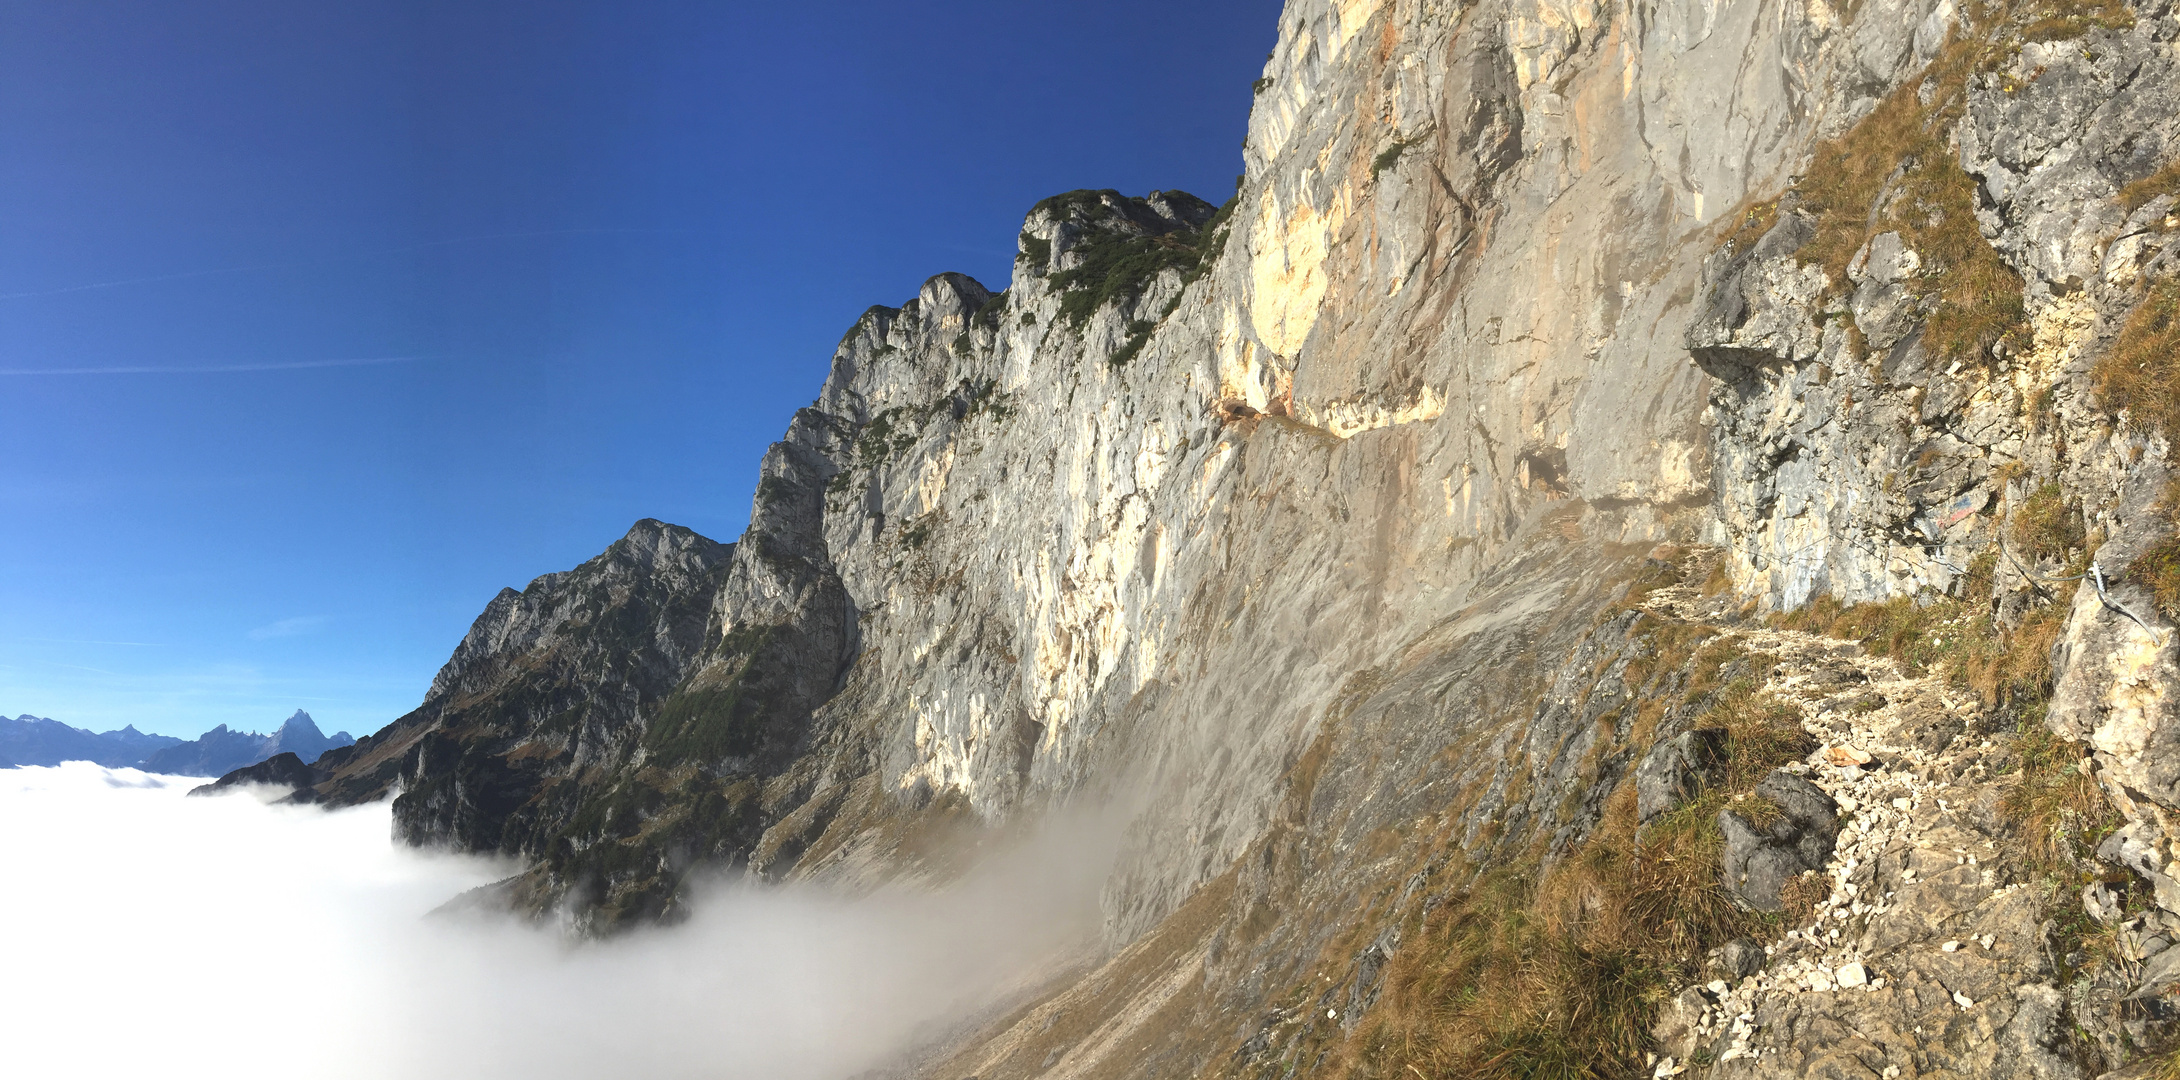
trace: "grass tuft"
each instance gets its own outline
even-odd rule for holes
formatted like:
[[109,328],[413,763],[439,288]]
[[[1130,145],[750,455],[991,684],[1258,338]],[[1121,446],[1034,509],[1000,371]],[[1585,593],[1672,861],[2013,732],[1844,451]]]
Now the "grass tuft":
[[2167,536],[2137,557],[2125,573],[2128,579],[2141,585],[2150,592],[2157,607],[2169,617],[2180,620],[2180,479],[2168,485],[2159,509],[2166,516]]
[[2063,561],[2087,542],[2086,529],[2080,514],[2068,505],[2061,487],[2057,482],[2047,482],[2030,494],[2013,512],[2010,531],[2012,544],[2018,552],[2036,558]]
[[[1848,269],[1855,256],[1873,236],[1895,230],[1922,260],[1915,289],[1930,307],[1924,342],[1939,361],[1988,362],[1999,342],[2020,350],[2030,343],[2019,279],[1983,236],[1975,215],[1975,182],[1961,168],[1948,140],[1965,109],[1969,77],[2001,59],[2000,45],[1980,36],[1953,40],[1918,80],[1908,80],[1847,134],[1819,146],[1809,172],[1796,189],[1803,209],[1815,216],[1815,233],[1797,254],[1803,263],[1822,265],[1835,291],[1851,289]],[[1930,88],[1927,105],[1921,91]]]
[[2120,194],[2120,201],[2127,212],[2131,214],[2158,197],[2167,195],[2180,196],[2180,160],[2170,163],[2151,175],[2130,183],[2123,188]]
[[2180,432],[2180,278],[2167,278],[2155,284],[2129,317],[2116,344],[2095,369],[2095,393],[2107,409],[2127,412],[2132,421],[2143,428],[2164,433],[2169,438]]
[[2080,0],[2063,0],[2042,9],[2021,31],[2021,40],[2039,43],[2077,39],[2098,28],[2121,31],[2132,29],[2136,23],[2133,13],[2121,0],[2095,0],[2091,3]]
[[2024,724],[2012,738],[2011,747],[2019,761],[2018,770],[2001,797],[2000,810],[2021,829],[2030,865],[2040,873],[2068,880],[2073,891],[2088,883],[2081,869],[2090,864],[2094,848],[2119,825],[2119,818],[2091,775],[2082,770],[2079,763],[2091,753],[2088,746],[2064,740],[2039,723]]

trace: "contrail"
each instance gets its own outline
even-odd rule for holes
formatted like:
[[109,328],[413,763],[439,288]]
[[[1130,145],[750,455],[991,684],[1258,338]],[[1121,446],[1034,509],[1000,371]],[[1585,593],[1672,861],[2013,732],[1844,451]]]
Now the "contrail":
[[246,265],[82,284],[72,286],[0,294],[0,301],[52,296],[162,282],[349,261],[430,248],[497,240],[580,235],[642,234],[673,234],[694,232],[682,229],[570,229],[515,232],[452,238],[360,252],[353,255]]
[[7,640],[58,643],[108,645],[152,647],[167,647],[162,643],[151,643],[124,641],[115,641],[80,639],[57,639],[37,637],[18,637]]
[[189,367],[136,366],[88,368],[0,369],[0,376],[63,376],[153,374],[206,374],[278,371],[384,365],[420,361],[428,357],[419,355],[369,358],[356,358],[274,363],[237,364]]

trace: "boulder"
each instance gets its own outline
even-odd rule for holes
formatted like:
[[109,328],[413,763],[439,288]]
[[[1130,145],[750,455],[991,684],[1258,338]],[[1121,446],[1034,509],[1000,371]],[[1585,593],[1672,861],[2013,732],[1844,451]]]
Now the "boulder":
[[1636,768],[1637,810],[1639,824],[1646,824],[1694,797],[1702,783],[1723,760],[1726,733],[1721,729],[1698,729],[1658,742]]
[[1804,778],[1776,769],[1756,788],[1756,795],[1779,808],[1780,814],[1762,829],[1738,811],[1722,810],[1717,821],[1726,839],[1721,883],[1743,903],[1754,910],[1775,911],[1781,907],[1780,891],[1788,880],[1806,871],[1822,869],[1831,856],[1838,829],[1838,809],[1831,797]]

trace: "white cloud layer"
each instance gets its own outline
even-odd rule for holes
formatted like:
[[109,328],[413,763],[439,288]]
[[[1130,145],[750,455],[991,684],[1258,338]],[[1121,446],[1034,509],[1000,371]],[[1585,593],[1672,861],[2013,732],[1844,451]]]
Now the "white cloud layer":
[[183,799],[194,780],[74,764],[0,771],[0,927],[0,1055],[8,1075],[25,1077],[418,1078],[812,1078],[849,1076],[936,1032],[1026,973],[1049,964],[1088,930],[1103,846],[1084,838],[1042,845],[943,895],[828,896],[809,889],[718,888],[686,925],[583,946],[526,926],[422,917],[456,892],[501,877],[509,868],[480,859],[422,854],[391,844],[386,805],[334,812],[266,805],[249,795]]

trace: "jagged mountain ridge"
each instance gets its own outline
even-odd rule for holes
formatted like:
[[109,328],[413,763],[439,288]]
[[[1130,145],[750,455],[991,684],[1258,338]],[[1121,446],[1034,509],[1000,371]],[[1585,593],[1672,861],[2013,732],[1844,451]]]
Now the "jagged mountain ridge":
[[219,777],[234,770],[246,768],[283,753],[294,753],[306,762],[314,761],[330,750],[352,745],[355,741],[345,730],[327,737],[307,712],[299,709],[270,735],[232,730],[222,724],[197,739],[166,746],[145,757],[140,766],[148,771],[179,775]]
[[126,767],[139,765],[147,755],[183,742],[176,737],[143,734],[130,725],[120,729],[96,733],[49,719],[23,714],[11,720],[0,716],[0,766],[53,766],[69,760],[88,760],[107,767]]
[[[1218,212],[1192,198],[1073,192],[1031,210],[1005,292],[950,274],[849,330],[820,396],[765,458],[748,533],[730,548],[650,522],[585,566],[493,601],[417,711],[340,757],[319,792],[337,803],[403,788],[395,813],[403,837],[521,855],[534,867],[504,891],[518,909],[566,911],[591,928],[673,912],[680,875],[702,864],[847,882],[936,872],[917,831],[964,818],[1005,822],[1059,802],[1125,790],[1139,810],[1106,894],[1112,961],[972,1038],[946,1066],[965,1076],[1461,1072],[1393,1037],[1447,912],[1475,911],[1482,882],[1542,882],[1611,851],[1639,760],[1710,715],[1734,682],[1776,678],[1754,660],[1685,644],[1733,624],[1735,603],[1661,630],[1634,601],[1683,565],[1661,542],[1717,547],[1724,593],[1773,608],[1976,591],[2006,625],[2063,617],[2053,722],[2087,744],[2129,824],[2113,855],[2153,892],[2169,881],[2171,634],[2144,645],[2089,584],[2051,605],[2075,547],[2000,559],[1995,544],[2048,484],[2102,532],[2116,605],[2169,632],[2148,588],[2123,571],[2171,531],[2155,502],[2166,477],[2164,436],[2097,398],[2092,369],[2169,266],[2173,191],[2126,205],[2174,156],[2174,20],[2169,4],[2047,10],[1934,3],[1646,5],[1293,1],[1258,92],[1241,191]],[[2057,964],[2025,958],[2004,970],[2014,994],[1965,1006],[1944,1057],[2026,1075],[2079,1075],[2125,1051],[2064,1045]],[[1914,719],[1933,754],[2026,716],[1953,697]],[[1899,1032],[1845,1072],[1944,1067]],[[1715,1076],[1786,1069],[1714,1035]],[[2061,1008],[2107,1034],[2122,1011],[2085,998]],[[1622,1045],[1600,1052],[1612,1072],[1648,1068]],[[1852,162],[1877,163],[1870,184],[1833,183]],[[2172,904],[2134,917],[2172,931]],[[1991,1057],[1999,1031],[2024,1052]]]

